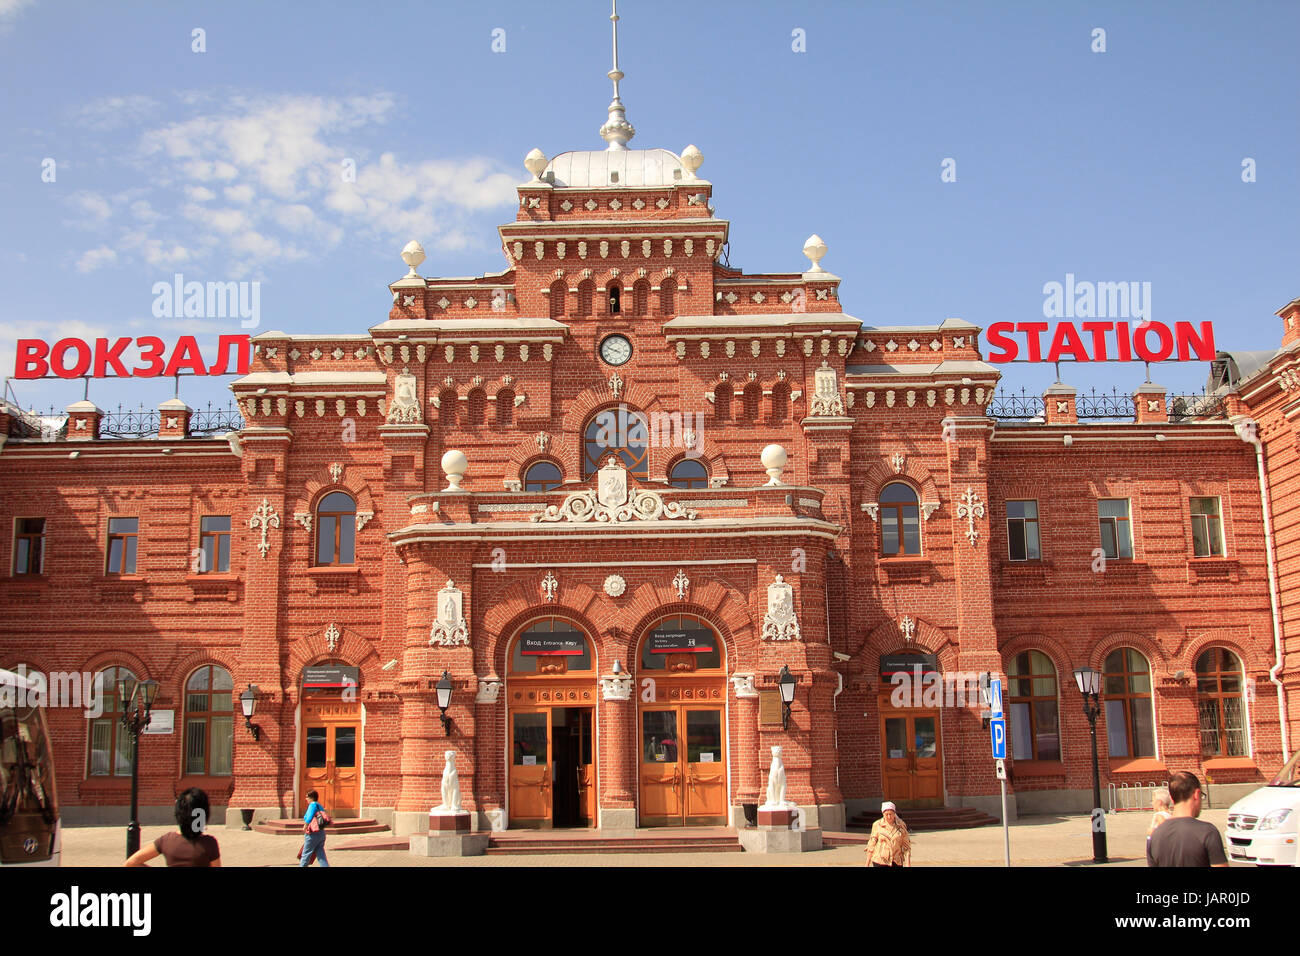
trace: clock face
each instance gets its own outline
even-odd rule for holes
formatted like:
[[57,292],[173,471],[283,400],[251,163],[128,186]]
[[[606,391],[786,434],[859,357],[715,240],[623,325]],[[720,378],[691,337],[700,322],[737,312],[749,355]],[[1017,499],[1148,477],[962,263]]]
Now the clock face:
[[631,358],[632,348],[630,341],[622,335],[610,335],[603,340],[600,345],[600,356],[608,365],[617,366],[624,364]]

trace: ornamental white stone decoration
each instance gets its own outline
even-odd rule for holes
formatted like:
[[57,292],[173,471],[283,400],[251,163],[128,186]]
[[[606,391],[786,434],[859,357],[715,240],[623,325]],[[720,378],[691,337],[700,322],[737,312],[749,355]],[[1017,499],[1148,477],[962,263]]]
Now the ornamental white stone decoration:
[[249,529],[261,528],[261,535],[258,547],[262,558],[266,558],[271,546],[267,537],[267,533],[270,527],[280,527],[280,517],[269,503],[269,499],[265,497],[261,504],[249,520]]
[[616,598],[622,595],[626,589],[626,583],[624,578],[616,574],[611,574],[605,580],[603,586],[605,592],[608,596]]
[[669,201],[665,198],[660,197],[656,202],[656,206],[661,210],[665,209],[670,205]]
[[394,385],[394,396],[386,418],[387,423],[408,424],[418,424],[422,422],[422,412],[418,398],[416,377],[405,368],[402,373],[396,377]]
[[340,638],[340,633],[337,624],[331,623],[324,633],[325,640],[328,651],[332,652],[337,648]]
[[1278,375],[1276,380],[1280,389],[1285,392],[1300,386],[1300,376],[1293,367],[1285,370]]
[[358,532],[363,529],[368,522],[374,518],[374,511],[358,511],[356,514],[356,529]]
[[914,639],[916,626],[915,621],[909,616],[904,616],[899,622],[899,628],[904,640],[910,643]]
[[979,533],[975,527],[975,519],[984,517],[985,511],[984,505],[969,485],[959,501],[963,502],[957,507],[957,515],[958,519],[968,519],[968,529],[964,533],[975,547]]
[[332,463],[328,468],[332,481],[336,484],[340,483],[341,476],[343,471],[343,465],[340,463]]
[[309,512],[295,512],[293,518],[297,521],[310,533],[313,519],[313,514]]
[[527,362],[529,355],[529,347],[526,343],[519,346],[519,357],[521,362]]
[[784,581],[783,575],[778,574],[773,584],[768,586],[768,608],[764,618],[762,633],[762,640],[801,640],[800,628],[793,606],[793,587]]
[[558,581],[549,570],[541,583],[541,588],[547,602],[554,602],[556,597],[556,592],[558,585]]
[[573,209],[573,203],[567,198],[561,202],[560,206],[563,211],[568,212]]
[[297,417],[302,418],[305,414],[305,402],[302,400],[297,400],[294,407]]
[[538,432],[534,437],[536,444],[539,451],[545,451],[546,446],[549,441],[549,435],[544,432]]
[[689,580],[680,568],[672,582],[676,590],[677,596],[679,600],[685,600],[686,594],[690,584]]
[[836,371],[828,365],[827,361],[823,360],[821,367],[816,370],[814,378],[814,393],[812,399],[811,416],[841,416],[845,415],[843,399],[839,396]]
[[661,494],[645,489],[635,488],[629,493],[626,466],[612,455],[608,463],[597,472],[597,489],[588,489],[568,495],[561,505],[550,505],[543,511],[531,516],[531,522],[599,522],[618,523],[638,521],[682,519],[695,520],[698,512],[686,508],[679,502],[665,503]]
[[879,502],[864,502],[861,506],[862,510],[868,514],[872,521],[878,521]]
[[313,348],[312,352],[309,353],[313,360],[319,360],[323,354],[319,348]]
[[686,350],[686,344],[684,340],[678,340],[676,343],[676,354],[679,359],[685,358]]
[[700,341],[700,354],[702,358],[708,358],[710,354],[710,343],[706,340]]
[[620,251],[623,258],[627,258],[629,256],[631,248],[630,241],[625,240],[620,243]]
[[648,238],[642,241],[642,249],[643,257],[649,258],[651,254],[651,242]]
[[448,580],[444,588],[439,591],[437,597],[437,615],[432,627],[429,644],[447,646],[465,645],[469,643],[467,626],[463,616],[463,592],[455,587],[453,581]]
[[898,452],[893,455],[891,461],[893,468],[895,474],[901,474],[905,467],[906,461],[906,457],[904,453]]
[[936,501],[932,501],[928,502],[923,502],[921,505],[923,517],[924,520],[928,521],[929,517],[940,507],[940,503]]
[[493,704],[498,701],[503,682],[498,679],[479,679],[477,692],[475,700],[475,704]]
[[633,680],[630,674],[625,673],[603,675],[600,679],[602,698],[607,701],[627,701],[631,699],[633,687]]
[[776,353],[778,357],[782,357],[785,355],[786,347],[786,339],[778,339],[776,342]]
[[751,673],[737,673],[730,676],[735,696],[739,699],[750,699],[759,697],[758,690],[754,683],[755,675]]

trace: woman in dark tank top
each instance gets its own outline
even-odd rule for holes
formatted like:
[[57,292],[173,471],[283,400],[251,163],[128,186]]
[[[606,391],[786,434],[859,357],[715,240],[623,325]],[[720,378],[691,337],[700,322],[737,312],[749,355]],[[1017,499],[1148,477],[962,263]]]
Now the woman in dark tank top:
[[205,833],[210,809],[207,794],[199,788],[189,788],[178,797],[175,807],[175,815],[180,833],[167,833],[134,853],[126,862],[126,866],[148,866],[147,861],[162,855],[168,867],[205,866],[221,867],[219,846],[217,840]]

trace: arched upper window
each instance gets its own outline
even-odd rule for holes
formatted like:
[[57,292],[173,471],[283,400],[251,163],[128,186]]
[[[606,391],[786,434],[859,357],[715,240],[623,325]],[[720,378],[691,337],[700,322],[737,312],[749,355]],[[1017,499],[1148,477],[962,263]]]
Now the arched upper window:
[[322,499],[317,508],[317,536],[316,565],[350,565],[355,563],[356,506],[353,497],[343,492],[332,492]]
[[907,483],[893,482],[886,486],[880,494],[879,509],[881,532],[881,548],[883,556],[921,554],[919,505],[916,493]]
[[232,677],[228,671],[218,665],[204,665],[192,673],[187,681],[185,701],[184,774],[189,775],[229,776],[232,772],[234,706]]
[[566,287],[563,281],[557,280],[550,286],[549,305],[550,319],[562,320],[565,316]]
[[1242,667],[1237,656],[1225,648],[1218,647],[1205,650],[1198,657],[1195,664],[1197,680],[1197,700],[1202,757],[1227,757],[1246,756],[1248,752],[1243,691]]
[[90,719],[90,738],[88,768],[88,776],[131,776],[130,737],[121,724],[122,702],[119,697],[117,683],[121,679],[136,679],[136,675],[127,667],[108,667],[99,673],[96,678],[102,680],[101,698],[102,702],[101,716]]
[[1104,686],[1103,691],[1109,752],[1112,757],[1151,757],[1155,756],[1154,735],[1154,716],[1149,663],[1139,651],[1128,647],[1115,649],[1107,657],[1103,665]]
[[622,290],[617,281],[613,281],[606,287],[607,306],[608,314],[613,315],[622,313]]
[[600,411],[591,420],[584,432],[584,478],[589,477],[605,465],[611,456],[619,458],[633,476],[645,479],[648,473],[648,426],[644,414],[621,405]]
[[534,620],[521,631],[512,646],[508,673],[524,675],[545,674],[569,674],[594,670],[594,660],[590,640],[575,624],[563,618],[547,617]]
[[561,484],[563,479],[561,470],[557,464],[548,460],[541,460],[531,465],[527,470],[524,477],[524,491],[549,491]]
[[686,489],[695,488],[706,488],[708,484],[708,470],[698,458],[685,457],[673,465],[668,476],[668,483],[673,487]]
[[1045,654],[1035,649],[1016,654],[1007,664],[1007,674],[1009,679],[1010,731],[1013,753],[1014,760],[1061,760],[1056,669],[1051,659]]
[[701,618],[691,615],[673,615],[661,619],[653,625],[642,641],[640,652],[640,666],[642,670],[688,673],[704,670],[720,669],[723,665],[723,640],[713,627]]

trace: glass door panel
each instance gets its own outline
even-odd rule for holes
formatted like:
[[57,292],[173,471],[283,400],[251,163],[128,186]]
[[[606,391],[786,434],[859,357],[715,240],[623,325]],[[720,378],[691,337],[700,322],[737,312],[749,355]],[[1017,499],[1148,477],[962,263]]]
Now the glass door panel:
[[686,730],[685,770],[686,780],[684,811],[687,825],[725,825],[727,810],[722,711],[718,708],[703,709],[686,709],[684,715]]
[[678,713],[676,707],[641,711],[641,825],[646,826],[673,826],[682,824],[683,798],[683,777],[679,761],[678,733]]
[[552,818],[550,763],[550,709],[515,710],[511,715],[512,729],[512,760],[509,773],[510,793],[510,825],[529,827],[550,827]]

